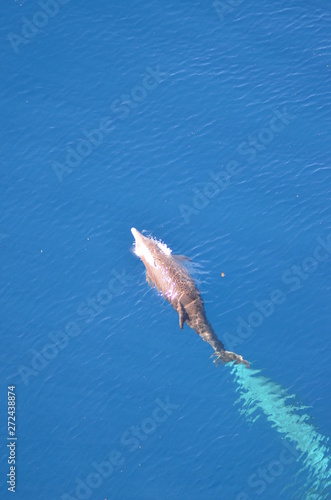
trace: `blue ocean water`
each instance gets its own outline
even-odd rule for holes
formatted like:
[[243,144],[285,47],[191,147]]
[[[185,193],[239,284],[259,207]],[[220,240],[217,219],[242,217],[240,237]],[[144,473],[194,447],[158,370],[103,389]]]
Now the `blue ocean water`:
[[[2,67],[1,188],[2,209],[0,230],[2,331],[0,406],[0,498],[9,498],[10,455],[15,461],[12,477],[17,499],[242,500],[264,498],[330,498],[330,303],[331,225],[330,202],[330,10],[327,3],[218,1],[202,2],[98,2],[87,4],[61,0],[6,3],[1,20]],[[224,344],[250,361],[251,370],[211,363],[212,348],[186,326],[180,331],[177,312],[146,284],[143,264],[132,253],[131,227],[148,231],[174,251],[194,259],[194,274],[204,298],[208,318]],[[9,436],[7,391],[15,384],[15,432]]]

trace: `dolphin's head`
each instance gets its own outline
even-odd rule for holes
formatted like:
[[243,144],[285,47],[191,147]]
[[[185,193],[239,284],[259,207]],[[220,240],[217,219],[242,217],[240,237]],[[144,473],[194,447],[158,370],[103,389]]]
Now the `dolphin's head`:
[[150,237],[146,237],[141,234],[137,229],[131,227],[131,232],[135,239],[134,252],[143,262],[145,266],[149,265],[155,268],[157,267],[157,262],[169,258],[171,254],[171,249],[167,247],[167,245]]
[[135,239],[134,252],[145,264],[147,263],[155,268],[154,259],[152,253],[153,249],[150,247],[153,247],[153,240],[144,236],[135,228],[131,228],[131,232]]

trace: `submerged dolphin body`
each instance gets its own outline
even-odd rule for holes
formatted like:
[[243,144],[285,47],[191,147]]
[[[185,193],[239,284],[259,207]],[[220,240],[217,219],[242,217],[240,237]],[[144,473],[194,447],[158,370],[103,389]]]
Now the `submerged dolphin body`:
[[226,350],[223,344],[218,338],[207,319],[202,298],[200,293],[196,286],[194,281],[183,263],[187,257],[172,255],[171,250],[164,244],[152,238],[143,236],[137,229],[132,228],[131,231],[135,239],[134,253],[142,260],[146,268],[146,279],[149,285],[155,287],[171,304],[178,313],[180,328],[183,329],[184,322],[206,341],[212,346],[215,352],[216,361],[229,362],[240,363],[249,367],[248,363],[242,356]]

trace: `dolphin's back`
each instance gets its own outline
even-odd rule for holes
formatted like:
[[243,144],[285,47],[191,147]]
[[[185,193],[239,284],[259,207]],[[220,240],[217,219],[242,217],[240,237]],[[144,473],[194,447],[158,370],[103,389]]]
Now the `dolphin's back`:
[[177,260],[176,256],[171,255],[165,257],[161,256],[157,259],[155,259],[155,263],[158,269],[148,268],[147,272],[155,286],[162,295],[170,301],[179,297],[185,296],[189,299],[190,298],[195,299],[197,295],[200,297],[200,293],[195,284],[194,280],[185,265]]

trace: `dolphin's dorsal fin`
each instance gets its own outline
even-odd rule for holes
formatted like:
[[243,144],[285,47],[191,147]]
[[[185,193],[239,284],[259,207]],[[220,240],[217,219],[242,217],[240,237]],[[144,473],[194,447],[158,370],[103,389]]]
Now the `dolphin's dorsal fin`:
[[193,260],[188,257],[184,255],[172,255],[172,257],[176,260],[180,262],[182,262],[186,260],[188,261],[192,261]]

